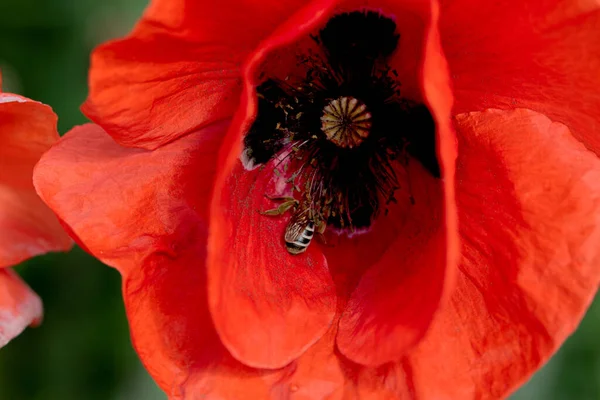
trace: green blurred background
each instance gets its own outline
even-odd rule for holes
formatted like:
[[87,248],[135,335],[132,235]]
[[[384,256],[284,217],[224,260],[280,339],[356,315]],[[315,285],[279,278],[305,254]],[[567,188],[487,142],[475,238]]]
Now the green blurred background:
[[[27,330],[0,352],[0,400],[152,400],[165,398],[141,366],[130,344],[120,291],[120,280],[117,272],[106,267],[77,248],[67,254],[51,254],[31,260],[18,267],[18,271],[44,300],[45,320],[40,328]],[[120,36],[127,32],[146,5],[146,0],[0,0],[0,67],[3,71],[5,91],[18,93],[51,105],[59,116],[59,130],[62,134],[75,125],[87,121],[78,110],[86,95],[86,78],[89,54],[94,46],[108,39]],[[600,400],[600,302],[597,301],[577,332],[558,353],[513,399],[566,400]]]

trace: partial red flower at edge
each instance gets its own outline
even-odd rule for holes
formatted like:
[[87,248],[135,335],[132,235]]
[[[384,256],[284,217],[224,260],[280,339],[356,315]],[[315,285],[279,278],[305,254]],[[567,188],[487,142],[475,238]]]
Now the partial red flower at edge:
[[[123,290],[134,345],[147,369],[171,398],[267,399],[502,398],[512,392],[551,356],[577,325],[597,290],[599,277],[600,167],[597,125],[600,112],[600,49],[595,34],[600,18],[598,4],[568,1],[490,4],[460,0],[436,2],[404,1],[222,2],[155,0],[129,37],[103,45],[93,55],[90,96],[83,109],[97,124],[74,128],[43,157],[34,174],[36,189],[84,247],[123,274]],[[443,179],[433,178],[425,160],[415,157],[397,172],[410,182],[410,196],[400,189],[386,219],[380,216],[370,232],[325,245],[311,244],[303,256],[288,256],[281,238],[289,219],[264,217],[257,212],[275,206],[263,195],[276,193],[282,184],[273,171],[277,159],[251,171],[238,160],[249,147],[241,142],[260,110],[255,94],[266,77],[297,73],[295,55],[306,49],[308,33],[317,34],[335,14],[365,8],[393,16],[401,39],[388,64],[397,71],[402,93],[425,105],[435,120],[437,156]],[[455,132],[458,149],[454,186]]]
[[33,168],[41,156],[58,138],[56,127],[57,118],[50,107],[18,95],[0,92],[0,229],[2,233],[0,244],[0,347],[2,347],[29,325],[41,323],[42,313],[42,304],[38,296],[9,268],[31,257],[51,251],[66,251],[71,247],[72,241],[62,229],[56,217],[38,197],[32,183]]

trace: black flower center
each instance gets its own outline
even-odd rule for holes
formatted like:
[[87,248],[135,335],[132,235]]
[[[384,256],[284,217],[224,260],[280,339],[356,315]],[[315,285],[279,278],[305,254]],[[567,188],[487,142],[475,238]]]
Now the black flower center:
[[249,164],[260,165],[276,158],[281,168],[276,171],[277,175],[284,176],[296,201],[289,204],[310,221],[325,226],[332,226],[352,232],[359,228],[368,228],[387,206],[395,200],[394,195],[404,182],[399,182],[397,168],[407,168],[409,157],[415,158],[435,177],[441,176],[435,152],[435,125],[429,110],[423,105],[402,97],[396,72],[387,64],[398,45],[399,35],[394,21],[374,12],[353,12],[335,15],[313,39],[317,48],[299,56],[298,63],[306,68],[303,76],[288,76],[283,79],[269,77],[256,89],[259,98],[257,116],[244,141],[244,157]]

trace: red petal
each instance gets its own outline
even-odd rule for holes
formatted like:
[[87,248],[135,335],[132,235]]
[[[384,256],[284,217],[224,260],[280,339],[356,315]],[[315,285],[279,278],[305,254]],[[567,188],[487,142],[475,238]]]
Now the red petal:
[[267,370],[253,369],[242,365],[228,355],[228,358],[222,359],[202,370],[195,368],[194,373],[186,380],[185,385],[178,393],[173,392],[169,400],[208,399],[224,400],[235,399],[270,399],[270,389],[273,381],[278,379],[279,373]]
[[157,251],[169,253],[180,250],[171,241],[188,241],[187,235],[193,232],[195,236],[206,227],[206,222],[198,219],[198,214],[207,212],[197,204],[206,205],[215,170],[215,157],[224,132],[229,124],[225,121],[184,137],[156,151],[126,148],[118,145],[97,125],[89,124],[77,127],[62,137],[56,145],[42,157],[34,173],[34,182],[40,195],[59,217],[92,253],[104,262],[125,272],[130,268],[139,266],[144,258]]
[[123,290],[134,344],[143,362],[161,387],[170,394],[179,393],[192,368],[202,369],[208,362],[219,362],[226,355],[212,326],[207,306],[204,261],[206,250],[207,220],[209,191],[215,172],[215,159],[218,147],[228,123],[224,122],[191,134],[153,151],[120,147],[100,127],[90,124],[75,128],[64,136],[40,161],[33,177],[39,193],[90,252],[104,262],[120,270],[123,276]]
[[205,398],[226,400],[233,399],[284,399],[311,400],[318,399],[341,400],[346,381],[351,379],[345,375],[344,367],[334,352],[334,344],[336,327],[332,326],[330,330],[314,345],[299,358],[283,368],[275,370],[263,370],[244,367],[240,364],[227,359],[224,361],[190,377],[186,382],[185,391],[181,395],[181,399],[196,398]]
[[233,399],[283,399],[306,400],[322,399],[333,400],[362,399],[367,400],[390,400],[411,399],[414,392],[408,385],[410,372],[405,369],[406,364],[402,362],[375,368],[363,367],[348,361],[338,355],[334,348],[336,328],[333,326],[324,336],[301,356],[282,369],[274,370],[245,369],[230,362],[223,362],[201,373],[195,374],[186,381],[185,391],[171,399],[205,398],[226,400]]
[[341,397],[344,393],[344,389],[347,378],[345,372],[343,363],[334,352],[335,335],[337,330],[334,325],[323,337],[304,354],[281,371],[279,379],[273,383],[271,390],[271,398],[278,399],[311,400],[315,399],[342,400],[350,397]]
[[520,107],[533,109],[567,125],[575,136],[596,154],[600,154],[600,137],[594,127],[600,126],[600,96],[597,91],[600,86],[600,42],[597,35],[600,22],[600,2],[588,0],[576,1],[560,0],[531,3],[526,1],[492,2],[475,2],[468,0],[447,0],[442,7],[441,33],[455,88],[456,113],[480,110],[490,107],[509,109]]
[[272,169],[273,160],[269,168],[246,172],[240,162],[228,180],[221,196],[220,210],[223,220],[214,223],[219,227],[211,225],[212,255],[209,262],[209,302],[214,320],[222,341],[235,357],[246,364],[256,367],[273,368],[282,367],[297,357],[322,336],[330,325],[335,312],[336,302],[335,289],[323,255],[316,246],[310,246],[305,254],[294,256],[290,255],[285,248],[282,236],[290,216],[272,217],[261,215],[259,211],[271,209],[278,205],[266,199],[265,195],[281,195],[277,188],[277,178]]
[[[340,321],[337,343],[340,351],[353,360],[362,364],[377,365],[396,360],[424,335],[443,297],[452,286],[457,256],[457,246],[456,215],[453,190],[454,180],[455,138],[448,122],[450,117],[451,97],[444,57],[440,49],[437,27],[437,3],[392,2],[383,10],[408,20],[398,22],[401,37],[403,25],[420,33],[410,32],[406,35],[420,46],[411,46],[412,56],[403,53],[401,59],[418,60],[413,66],[413,80],[417,90],[434,115],[437,125],[437,148],[444,179],[436,180],[418,165],[412,164],[409,169],[410,179],[415,206],[403,205],[403,212],[408,214],[391,232],[394,241],[380,259],[372,252],[374,265],[370,267],[354,292]],[[386,229],[379,232],[376,224],[372,233],[374,240],[385,240],[391,233]],[[405,76],[403,82],[411,82],[406,69],[400,74]],[[398,65],[402,67],[402,60],[397,60]]]
[[[453,267],[447,261],[447,232],[443,216],[444,207],[442,183],[414,162],[409,168],[415,205],[411,206],[407,197],[401,211],[405,217],[394,228],[392,243],[380,257],[374,251],[377,247],[363,248],[364,255],[372,254],[371,265],[352,294],[340,321],[337,343],[341,353],[361,364],[377,365],[396,360],[422,337],[439,305],[446,283],[447,266]],[[375,225],[371,241],[383,241],[388,232],[378,230],[379,226]]]
[[239,159],[241,152],[241,139],[256,111],[255,85],[257,81],[257,69],[269,51],[297,39],[307,33],[331,11],[332,1],[315,1],[300,10],[255,50],[244,68],[244,90],[242,101],[221,151],[222,166],[217,177],[211,205],[208,263],[209,285],[209,302],[217,330],[224,344],[235,357],[244,363],[255,367],[278,368],[290,362],[321,337],[330,325],[335,309],[335,289],[322,254],[314,246],[305,254],[294,258],[287,253],[281,239],[285,223],[283,218],[269,218],[258,214],[259,210],[269,208],[264,195],[273,185],[269,178],[274,175],[265,170],[259,178],[259,171],[252,173],[244,171]]
[[456,290],[446,308],[438,315],[425,339],[410,356],[410,365],[417,398],[495,399],[504,398],[544,363],[576,327],[593,298],[600,280],[600,160],[573,138],[566,127],[532,111],[520,109],[512,111],[493,110],[459,115],[457,121],[459,136],[459,158],[457,164],[457,195],[463,255]]
[[[411,367],[404,358],[399,361],[383,365],[377,368],[363,367],[356,365],[348,365],[346,370],[348,377],[346,392],[354,394],[353,398],[364,400],[378,400],[382,399],[391,400],[398,400],[421,399],[415,395],[414,383],[412,380],[412,374]],[[344,400],[348,397],[343,397]]]
[[64,232],[54,215],[36,195],[32,182],[32,170],[40,157],[58,138],[56,127],[57,118],[50,107],[17,95],[6,93],[0,93],[0,231],[2,231],[2,240],[0,244],[0,267],[14,265],[30,257],[51,251],[68,250],[72,242]]
[[38,296],[20,279],[16,273],[9,269],[0,269],[0,347],[2,347],[19,334],[29,325],[40,323],[43,314],[42,303]]
[[82,108],[85,114],[105,129],[121,145],[154,149],[174,139],[232,115],[239,102],[241,86],[239,66],[253,48],[303,4],[304,0],[245,2],[229,0],[216,2],[209,0],[154,0],[130,36],[124,39],[108,43],[98,48],[93,55],[90,76],[90,96]]
[[[157,249],[142,260],[142,264],[123,275],[123,293],[133,344],[141,360],[151,375],[165,392],[174,398],[185,398],[184,393],[199,396],[204,393],[220,393],[223,389],[220,384],[215,386],[215,381],[211,378],[214,368],[222,375],[231,375],[237,369],[238,376],[244,372],[243,367],[234,362],[220,342],[215,332],[206,301],[206,272],[203,264],[206,248],[205,227],[188,211],[187,219],[185,214],[180,214],[181,223],[190,225],[187,230],[181,230],[172,236],[161,238],[163,250]],[[200,380],[200,384],[189,382]]]

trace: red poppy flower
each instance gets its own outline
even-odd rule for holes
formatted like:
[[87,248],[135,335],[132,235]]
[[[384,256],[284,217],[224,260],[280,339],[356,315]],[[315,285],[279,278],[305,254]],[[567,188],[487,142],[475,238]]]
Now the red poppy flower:
[[[600,14],[597,3],[574,1],[502,2],[385,0],[245,1],[154,1],[128,37],[102,45],[93,54],[89,97],[82,110],[97,124],[76,127],[44,156],[34,174],[37,191],[90,252],[123,274],[124,296],[135,347],[152,376],[172,398],[263,399],[497,398],[507,395],[541,365],[574,330],[597,289],[600,229],[600,142],[595,136],[600,116],[600,50],[596,35]],[[312,237],[324,229],[324,242]]]
[[39,323],[42,316],[42,305],[39,298],[9,267],[17,264],[31,257],[51,251],[68,250],[71,246],[71,240],[64,232],[55,216],[38,197],[33,186],[32,179],[33,168],[41,156],[58,138],[56,127],[57,118],[49,106],[11,93],[4,93],[0,92],[0,182],[0,228],[2,232],[2,238],[0,242],[0,348],[29,325]]

